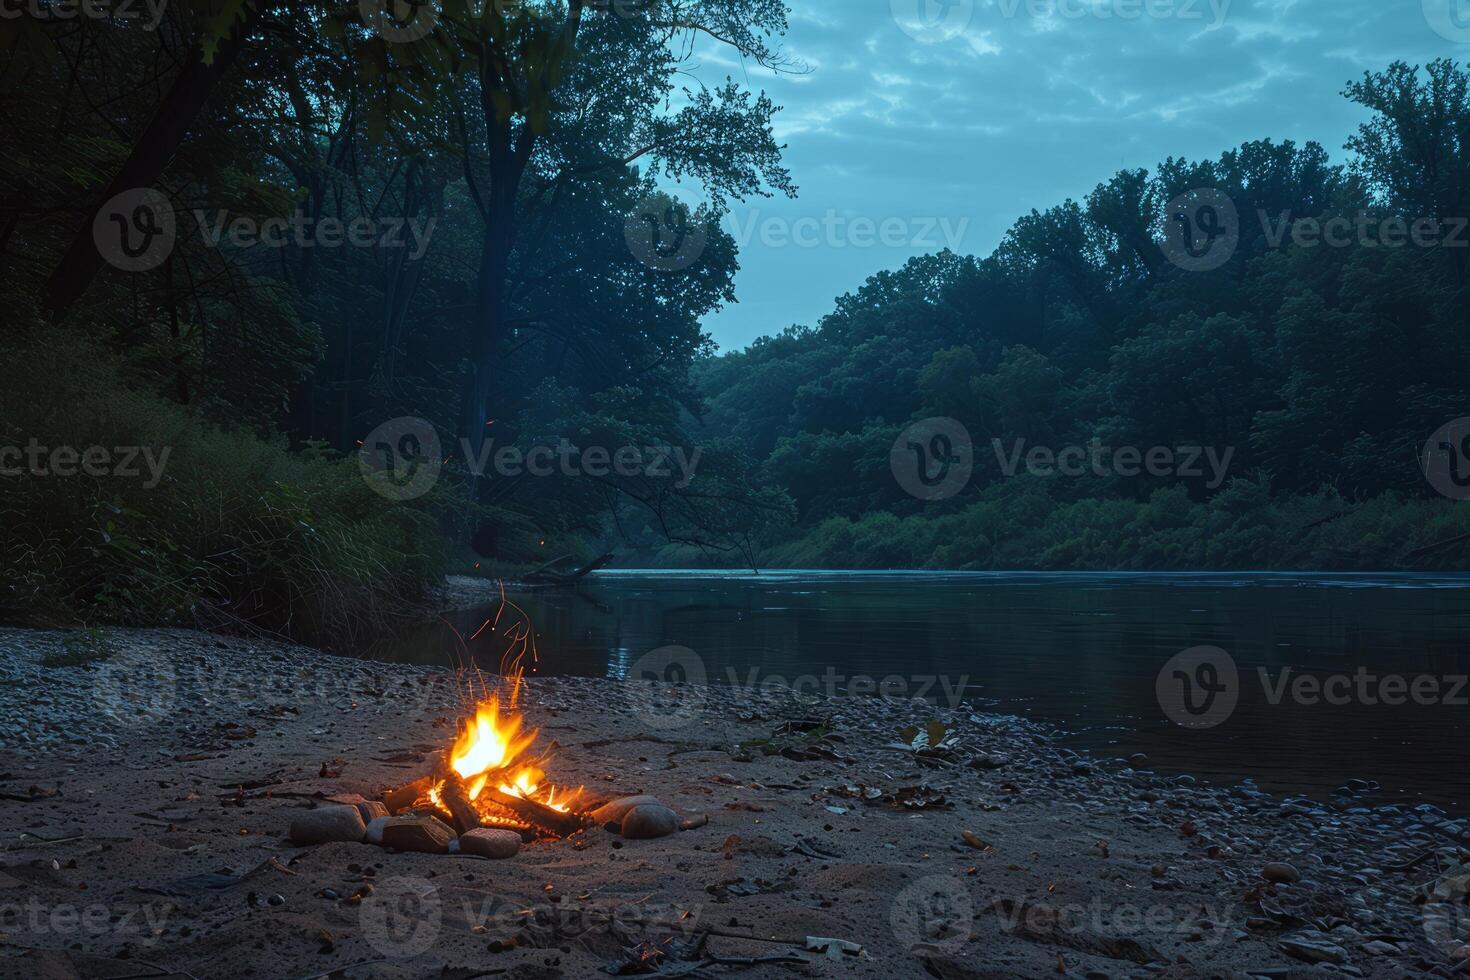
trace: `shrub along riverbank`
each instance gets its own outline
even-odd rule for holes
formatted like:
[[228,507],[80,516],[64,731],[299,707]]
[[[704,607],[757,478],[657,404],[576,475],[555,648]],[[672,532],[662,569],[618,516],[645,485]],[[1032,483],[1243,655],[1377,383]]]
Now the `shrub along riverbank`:
[[[758,566],[770,568],[1157,571],[1180,570],[1266,570],[1335,571],[1456,570],[1464,567],[1465,537],[1470,534],[1470,507],[1446,499],[1406,499],[1393,493],[1355,502],[1330,491],[1306,495],[1271,495],[1259,484],[1239,480],[1206,502],[1192,501],[1183,489],[1159,489],[1145,501],[1093,498],[1058,502],[1043,478],[1023,478],[985,490],[977,502],[947,514],[873,512],[857,518],[833,516],[784,540],[769,540],[758,552]],[[729,565],[690,548],[667,547],[653,555],[650,563],[664,567]]]
[[0,612],[6,619],[45,623],[175,624],[263,631],[327,646],[348,645],[425,611],[451,560],[451,541],[464,538],[474,510],[448,481],[409,504],[387,500],[368,487],[354,458],[323,451],[291,452],[283,440],[211,423],[195,411],[150,394],[123,362],[76,335],[58,333],[12,350],[6,385],[0,388],[0,520]]

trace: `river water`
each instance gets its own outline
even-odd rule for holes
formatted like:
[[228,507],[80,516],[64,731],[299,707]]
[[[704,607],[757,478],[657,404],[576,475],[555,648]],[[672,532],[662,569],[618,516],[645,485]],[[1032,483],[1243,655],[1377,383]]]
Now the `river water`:
[[[1252,776],[1266,790],[1326,796],[1353,778],[1381,783],[1371,802],[1432,802],[1459,811],[1470,809],[1470,732],[1470,576],[1403,575],[784,572],[764,573],[606,571],[589,577],[579,590],[510,593],[537,626],[538,673],[612,677],[656,675],[737,684],[782,684],[861,695],[876,688],[1045,720],[1066,730],[1068,744],[1109,755],[1147,754],[1154,768],[1228,783]],[[424,663],[450,663],[457,643],[454,630],[467,638],[495,611],[492,607],[459,612],[372,652],[377,658]],[[494,670],[505,641],[486,630],[468,646],[481,665]],[[1181,662],[1174,657],[1199,647],[1215,648]]]

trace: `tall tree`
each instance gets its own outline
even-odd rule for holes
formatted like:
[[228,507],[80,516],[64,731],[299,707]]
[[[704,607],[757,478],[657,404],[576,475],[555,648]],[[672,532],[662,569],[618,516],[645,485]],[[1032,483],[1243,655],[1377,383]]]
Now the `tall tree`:
[[581,0],[528,0],[513,5],[450,0],[428,33],[394,47],[388,57],[408,75],[435,86],[451,104],[462,148],[464,180],[484,227],[476,284],[476,318],[462,432],[477,453],[495,413],[500,363],[517,320],[511,287],[517,249],[528,232],[535,234],[576,182],[604,179],[633,165],[645,165],[649,192],[655,175],[698,183],[712,206],[707,221],[730,199],[793,189],[771,129],[775,107],[764,94],[755,96],[732,81],[675,92],[675,81],[701,44],[721,44],[766,67],[783,67],[773,41],[786,30],[786,8],[782,0],[666,0],[594,5]]

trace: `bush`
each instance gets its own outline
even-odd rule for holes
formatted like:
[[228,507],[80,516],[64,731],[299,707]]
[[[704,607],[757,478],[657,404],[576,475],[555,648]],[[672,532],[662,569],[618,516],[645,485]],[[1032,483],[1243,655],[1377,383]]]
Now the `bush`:
[[[398,620],[416,616],[443,575],[450,532],[473,517],[471,506],[446,482],[411,504],[389,502],[368,489],[355,460],[327,452],[292,453],[283,441],[210,426],[183,407],[128,387],[118,362],[78,337],[54,334],[13,351],[7,385],[0,392],[0,449],[11,447],[8,458],[0,458],[0,611],[58,623],[176,624],[258,630],[329,646],[355,646]],[[107,450],[109,466],[67,476],[52,472],[48,455],[37,468],[14,454],[32,447]]]
[[[831,517],[788,538],[769,540],[757,558],[761,567],[1168,571],[1205,570],[1310,570],[1371,571],[1463,569],[1470,551],[1470,507],[1447,499],[1409,499],[1390,493],[1356,501],[1327,490],[1312,494],[1270,495],[1264,484],[1237,480],[1210,501],[1192,501],[1181,488],[1159,488],[1145,501],[1090,496],[1079,500],[1055,500],[1045,480],[1022,478],[986,488],[968,506],[940,513],[919,512],[903,518],[877,510],[855,519]],[[672,565],[682,556],[661,555],[659,564]]]

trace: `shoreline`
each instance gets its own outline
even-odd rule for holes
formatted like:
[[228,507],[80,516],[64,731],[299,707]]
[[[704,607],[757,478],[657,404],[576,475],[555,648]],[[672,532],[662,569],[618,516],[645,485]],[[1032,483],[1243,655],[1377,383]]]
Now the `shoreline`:
[[[113,654],[93,665],[41,666],[62,653],[62,632],[0,629],[0,787],[6,852],[0,872],[0,964],[19,956],[35,976],[42,962],[91,956],[81,976],[114,976],[117,957],[205,976],[243,943],[263,976],[303,976],[377,959],[351,976],[415,976],[477,964],[519,976],[590,975],[635,940],[700,935],[720,957],[800,956],[807,976],[1058,976],[1058,956],[1072,975],[1288,975],[1322,961],[1351,976],[1406,976],[1456,967],[1464,942],[1462,906],[1415,905],[1416,890],[1450,877],[1470,838],[1435,808],[1318,803],[1161,775],[1065,749],[1041,722],[878,697],[858,700],[715,687],[675,689],[589,678],[529,678],[524,714],[553,748],[549,777],[603,798],[649,791],[682,813],[707,813],[709,825],[662,840],[623,842],[594,829],[579,850],[566,841],[534,843],[509,862],[398,853],[353,843],[294,849],[283,842],[290,817],[322,796],[375,792],[420,775],[430,754],[452,741],[461,695],[452,672],[330,655],[302,647],[175,630],[107,630]],[[382,923],[387,902],[345,900],[367,880],[434,890],[415,936],[432,927],[433,941],[415,952]],[[937,718],[947,726],[940,754],[899,745],[898,729]],[[865,948],[842,963],[799,947],[805,936],[838,938]],[[226,867],[247,878],[200,891],[178,883]],[[824,717],[826,737],[782,732],[783,723]],[[1298,882],[1265,882],[1266,865],[1291,865]],[[744,975],[790,975],[790,965],[769,964]],[[479,916],[487,906],[533,913]],[[97,907],[95,929],[77,923]]]
[[[1300,653],[1302,643],[1340,644],[1348,637],[1319,635],[1316,626],[1240,649],[1224,638],[1250,629],[1238,617],[1254,604],[1296,604],[1299,597],[1340,609],[1355,605],[1360,593],[1392,619],[1362,621],[1368,626],[1404,630],[1404,607],[1456,601],[1470,575],[1309,575],[1278,573],[967,573],[912,571],[680,572],[601,570],[585,585],[587,595],[607,605],[621,627],[629,597],[667,589],[682,597],[668,604],[708,603],[728,615],[750,600],[778,607],[775,621],[790,625],[799,619],[785,607],[811,609],[836,631],[857,623],[844,604],[853,592],[884,602],[888,595],[928,602],[920,588],[966,590],[941,593],[920,615],[948,617],[948,607],[973,600],[983,609],[964,624],[975,632],[965,643],[985,644],[985,629],[997,623],[1017,633],[1055,626],[1051,614],[1025,605],[1012,614],[1008,602],[1028,603],[1033,593],[1044,611],[1049,590],[1100,588],[1125,590],[1110,601],[1088,606],[1090,616],[1104,610],[1125,616],[1137,602],[1179,600],[1173,615],[1191,615],[1183,635],[1202,636],[1236,655],[1242,681],[1239,715],[1248,718],[1250,744],[1231,745],[1232,734],[1210,733],[1217,750],[1170,724],[1151,701],[1129,703],[1123,719],[1087,706],[1088,696],[1076,691],[1081,706],[1060,702],[1001,663],[994,678],[977,678],[961,653],[928,647],[924,673],[912,675],[903,657],[869,656],[856,671],[860,685],[893,673],[908,678],[908,691],[956,704],[951,682],[968,683],[965,701],[1056,727],[1072,747],[1101,756],[1146,752],[1159,772],[1188,774],[1226,786],[1251,778],[1271,793],[1321,799],[1348,794],[1365,805],[1430,803],[1459,818],[1470,818],[1470,800],[1463,782],[1445,778],[1446,765],[1412,746],[1456,738],[1469,689],[1455,660],[1390,656],[1376,665],[1373,653],[1357,649],[1342,664]],[[1341,746],[1357,746],[1361,730],[1348,726],[1341,702],[1304,701],[1275,719],[1260,717],[1281,707],[1288,678],[1366,673],[1390,676],[1433,675],[1446,700],[1438,713],[1411,702],[1388,725],[1378,746],[1366,741],[1364,756]],[[844,671],[842,650],[810,636],[756,655],[705,648],[720,641],[704,615],[678,634],[702,655],[706,683],[752,686],[765,680],[833,694],[825,675]],[[495,581],[450,579],[458,604],[445,614],[449,624],[415,634],[412,642],[374,649],[373,658],[422,663],[420,649],[437,649],[450,640],[449,627],[468,633],[495,609]],[[557,671],[596,677],[616,667],[606,651],[582,645],[575,636],[555,631],[556,640],[576,646],[577,656],[556,659]],[[1144,677],[1131,666],[1110,668],[1090,681],[1099,696]],[[526,594],[554,609],[578,609],[570,591]],[[1192,616],[1217,603],[1229,604],[1241,596],[1222,622]],[[1391,650],[1416,651],[1426,636],[1400,636]],[[640,649],[661,646],[658,636],[644,632]],[[1156,671],[1173,650],[1136,669]],[[1374,706],[1371,691],[1354,697],[1362,706]],[[1319,618],[1315,622],[1348,630],[1339,621]],[[1280,733],[1280,743],[1260,732]]]

